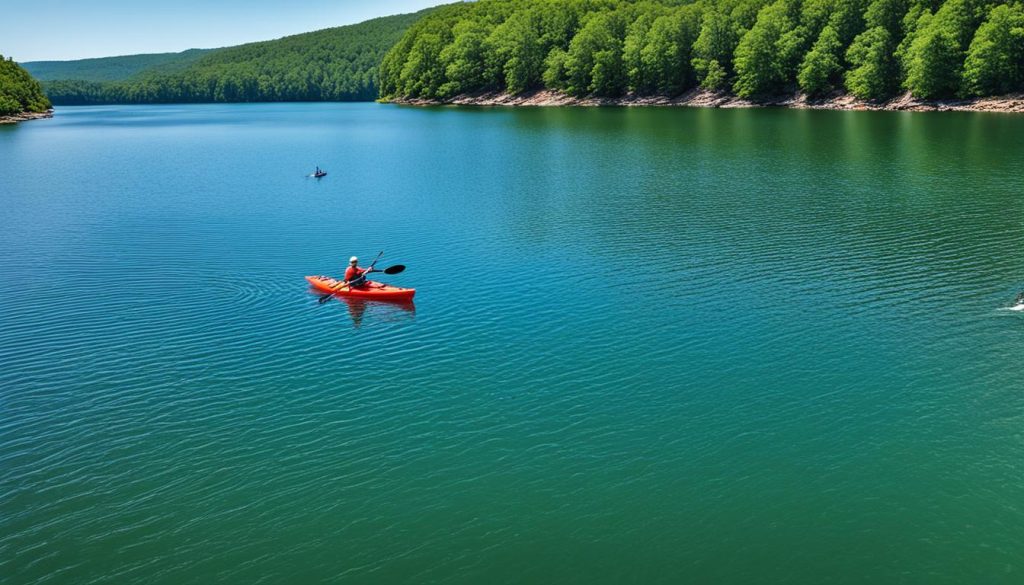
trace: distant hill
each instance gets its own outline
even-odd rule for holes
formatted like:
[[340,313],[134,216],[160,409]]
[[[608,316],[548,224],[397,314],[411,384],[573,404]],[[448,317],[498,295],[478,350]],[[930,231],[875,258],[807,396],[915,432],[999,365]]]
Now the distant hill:
[[20,63],[23,67],[37,79],[41,81],[68,80],[78,80],[98,82],[127,80],[145,71],[152,70],[159,70],[166,73],[183,70],[215,49],[192,49],[177,53],[144,54],[65,61],[39,61]]
[[50,106],[50,102],[42,92],[39,83],[23,68],[11,60],[5,59],[0,54],[0,116],[14,115],[26,112],[45,112]]
[[139,71],[129,78],[111,81],[83,79],[58,79],[49,76],[43,88],[55,105],[122,103],[254,102],[275,101],[372,101],[378,97],[379,67],[384,55],[413,23],[435,9],[430,8],[416,13],[382,17],[356,24],[215,50],[202,54],[182,68],[180,60],[161,63]]

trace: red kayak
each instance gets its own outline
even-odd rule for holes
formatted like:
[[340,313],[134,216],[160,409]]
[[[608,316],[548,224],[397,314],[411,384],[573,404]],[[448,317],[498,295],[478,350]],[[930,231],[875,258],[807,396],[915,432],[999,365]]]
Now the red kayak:
[[352,287],[345,285],[343,281],[327,276],[305,276],[306,280],[315,288],[320,291],[346,297],[373,299],[378,300],[407,302],[412,300],[416,289],[397,287],[374,281],[367,281],[365,285],[358,287]]

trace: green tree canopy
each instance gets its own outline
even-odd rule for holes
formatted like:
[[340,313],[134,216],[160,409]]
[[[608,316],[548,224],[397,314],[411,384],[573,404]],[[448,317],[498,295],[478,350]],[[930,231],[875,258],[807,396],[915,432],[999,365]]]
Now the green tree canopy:
[[[354,25],[327,29],[264,42],[252,43],[205,52],[182,54],[176,59],[148,56],[120,57],[90,61],[83,75],[96,70],[92,82],[81,79],[60,79],[44,82],[44,90],[56,104],[195,102],[308,101],[372,100],[378,96],[378,80],[383,56],[403,38],[403,32],[431,11],[381,18]],[[146,63],[152,64],[126,79],[105,81],[95,78],[100,73],[109,76],[130,66],[137,68]],[[50,70],[75,71],[69,65],[57,70],[51,66]],[[448,40],[435,48],[442,49]]]
[[803,91],[815,95],[844,89],[862,99],[887,100],[903,88],[920,98],[942,98],[960,94],[981,96],[1022,90],[1021,0],[480,0],[446,5],[417,14],[379,19],[356,25],[213,51],[171,71],[157,67],[125,81],[106,83],[67,80],[44,83],[44,88],[56,103],[333,100],[370,100],[378,97],[443,99],[480,91],[521,92],[545,88],[579,96],[676,95],[698,86],[752,97]]
[[747,97],[781,91],[790,80],[792,75],[792,61],[802,40],[802,31],[797,28],[793,16],[793,2],[786,0],[778,0],[760,11],[753,27],[742,37],[735,53],[736,80],[733,87],[739,97]]
[[841,56],[842,46],[839,35],[831,25],[827,25],[822,31],[812,49],[805,57],[798,76],[798,81],[801,89],[809,95],[818,95],[832,91],[842,71]]
[[897,91],[899,67],[894,53],[896,46],[889,31],[883,26],[876,26],[857,36],[847,53],[847,59],[852,67],[845,73],[845,82],[847,90],[859,99],[874,100],[881,100],[892,96]]
[[995,95],[1024,90],[1024,6],[1017,3],[1010,5],[1001,5],[993,8],[987,19],[978,29],[969,47],[963,74],[963,93],[967,95]]
[[739,40],[738,24],[728,15],[713,9],[704,12],[700,31],[692,49],[693,54],[692,65],[701,85],[708,89],[724,89],[727,78],[732,72],[733,55]]
[[7,115],[25,112],[44,112],[52,106],[49,100],[43,93],[40,84],[26,70],[10,59],[6,59],[0,54],[0,115]]

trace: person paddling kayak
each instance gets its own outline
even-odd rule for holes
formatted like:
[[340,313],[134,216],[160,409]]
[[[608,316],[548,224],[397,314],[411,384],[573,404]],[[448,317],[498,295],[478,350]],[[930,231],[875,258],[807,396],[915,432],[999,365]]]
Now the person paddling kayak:
[[306,280],[316,289],[326,294],[318,302],[323,303],[334,295],[400,302],[410,302],[415,294],[415,289],[397,287],[379,282],[370,281],[366,279],[367,275],[374,272],[381,272],[388,275],[399,274],[405,270],[405,265],[397,264],[381,270],[375,268],[377,262],[384,255],[381,251],[368,267],[363,268],[358,265],[358,257],[352,255],[344,275],[344,280],[340,280],[326,276],[307,276]]
[[344,276],[344,282],[348,284],[351,287],[363,287],[366,283],[366,275],[370,270],[366,268],[362,268],[358,266],[358,257],[352,256],[349,261],[349,265],[346,269]]

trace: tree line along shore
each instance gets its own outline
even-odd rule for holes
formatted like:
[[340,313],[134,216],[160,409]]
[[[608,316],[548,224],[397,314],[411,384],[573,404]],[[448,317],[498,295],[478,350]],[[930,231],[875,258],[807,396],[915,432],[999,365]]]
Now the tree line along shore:
[[450,103],[492,105],[686,105],[721,107],[761,105],[834,108],[1024,110],[1024,85],[1024,4],[1017,0],[477,0],[246,45],[168,55],[146,55],[65,62],[25,63],[43,79],[43,90],[55,105],[141,103],[301,101],[387,101],[416,104]]
[[882,103],[906,92],[917,100],[944,100],[1009,94],[1024,91],[1024,6],[1019,1],[979,0],[655,0],[482,0],[478,2],[445,6],[417,22],[386,55],[381,67],[381,94],[384,99],[421,103],[455,101],[480,93],[515,94],[545,90],[580,99],[608,98],[624,104],[646,96],[679,96],[697,88],[753,101],[799,92],[811,99],[847,94],[859,100]]
[[43,92],[39,83],[24,69],[12,60],[0,55],[0,123],[8,123],[40,117],[47,117],[52,104]]
[[[241,102],[318,101],[374,101],[378,96],[378,69],[384,55],[416,20],[429,13],[428,9],[417,13],[377,18],[362,23],[225,48],[168,55],[144,55],[84,60],[77,62],[31,62],[24,65],[43,79],[44,90],[56,105]],[[123,78],[116,73],[121,69],[129,73]]]

